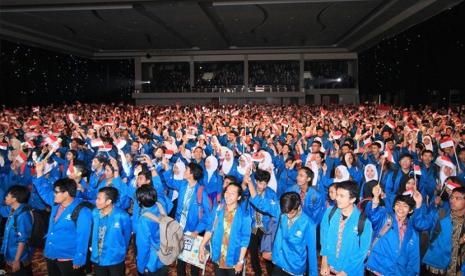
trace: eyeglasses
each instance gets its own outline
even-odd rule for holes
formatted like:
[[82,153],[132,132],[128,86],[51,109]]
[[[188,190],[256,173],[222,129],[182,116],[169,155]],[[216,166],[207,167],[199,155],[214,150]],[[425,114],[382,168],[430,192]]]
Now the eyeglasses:
[[58,190],[54,190],[54,194],[62,193],[62,191]]
[[452,199],[457,200],[464,200],[465,198],[464,196],[450,196],[451,201]]

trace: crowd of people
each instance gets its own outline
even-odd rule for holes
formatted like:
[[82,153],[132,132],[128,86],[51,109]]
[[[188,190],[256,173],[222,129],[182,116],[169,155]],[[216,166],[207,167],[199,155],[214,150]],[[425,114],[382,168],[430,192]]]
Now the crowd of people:
[[258,85],[271,85],[275,86],[277,85],[298,87],[300,74],[299,73],[299,62],[291,62],[287,61],[283,62],[273,61],[275,62],[249,62],[249,85],[253,86]]
[[[255,275],[459,275],[465,270],[465,129],[465,106],[436,110],[426,106],[416,109],[377,105],[341,106],[282,106],[260,105],[226,106],[160,106],[98,105],[78,103],[71,105],[3,109],[0,113],[0,196],[5,199],[0,208],[5,223],[1,251],[9,275],[32,275],[31,258],[35,250],[43,250],[49,275],[123,275],[129,246],[135,245],[137,270],[140,275],[168,275],[167,256],[174,254],[172,245],[175,235],[165,238],[174,225],[179,225],[181,231],[195,237],[202,237],[198,260],[213,263],[215,275],[234,275],[242,272],[247,258]],[[201,273],[197,267],[177,259],[176,275],[185,275],[188,268],[194,276]]]
[[[243,63],[239,62],[231,63],[200,63],[198,66],[198,70],[195,70],[196,77],[195,78],[195,86],[194,90],[202,90],[202,88],[223,87],[242,86],[244,83],[244,67]],[[204,73],[211,73],[211,78],[205,78]]]
[[148,64],[148,66],[143,68],[143,76],[145,81],[151,81],[148,83],[143,84],[143,91],[150,92],[183,92],[190,91],[189,72],[189,63],[169,63],[165,64],[161,63],[156,64]]

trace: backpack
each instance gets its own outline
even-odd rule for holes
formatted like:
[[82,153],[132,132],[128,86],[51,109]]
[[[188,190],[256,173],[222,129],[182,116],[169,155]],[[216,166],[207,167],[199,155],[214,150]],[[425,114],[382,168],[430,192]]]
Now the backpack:
[[35,248],[43,248],[45,243],[45,239],[44,238],[46,234],[48,229],[50,213],[44,210],[38,210],[34,209],[28,205],[25,205],[22,210],[14,217],[13,226],[16,232],[17,226],[17,217],[21,214],[25,212],[30,212],[32,219],[32,228],[31,235],[28,242],[28,245]]
[[[361,212],[358,220],[358,224],[357,229],[358,233],[357,235],[359,239],[359,247],[360,245],[360,239],[362,232],[363,234],[366,218],[366,214],[363,212]],[[328,222],[330,225],[331,219],[338,208],[337,208],[336,204],[331,210],[328,217]]]
[[157,206],[160,212],[160,216],[158,217],[152,213],[146,212],[141,216],[143,216],[159,224],[160,232],[160,249],[156,252],[161,262],[166,265],[170,265],[175,262],[182,251],[184,246],[184,236],[183,229],[177,221],[167,215],[166,212],[161,204],[157,202]]
[[71,219],[77,226],[78,215],[79,217],[80,211],[84,208],[89,208],[87,209],[92,210],[94,209],[94,205],[90,202],[86,201],[82,201],[75,207],[71,214]]

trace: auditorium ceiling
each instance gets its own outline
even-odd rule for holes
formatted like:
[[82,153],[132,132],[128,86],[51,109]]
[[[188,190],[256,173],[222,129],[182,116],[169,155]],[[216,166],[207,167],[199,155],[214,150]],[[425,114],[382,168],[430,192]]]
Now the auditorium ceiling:
[[311,0],[244,0],[193,1],[167,0],[160,1],[88,0],[0,0],[0,34],[1,38],[88,57],[111,55],[117,53],[121,56],[132,56],[136,53],[147,52],[206,51],[232,51],[258,49],[335,49],[358,52],[371,46],[382,39],[391,36],[427,19],[461,2],[457,0]]

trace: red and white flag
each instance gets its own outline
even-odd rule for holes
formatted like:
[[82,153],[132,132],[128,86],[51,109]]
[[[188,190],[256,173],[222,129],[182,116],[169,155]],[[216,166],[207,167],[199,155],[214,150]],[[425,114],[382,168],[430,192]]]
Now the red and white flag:
[[103,125],[100,121],[94,121],[93,124],[93,128],[96,129],[100,129]]
[[110,144],[106,144],[108,145],[103,145],[99,147],[98,151],[101,152],[108,152],[112,150],[112,145]]
[[127,141],[123,139],[116,139],[114,143],[117,148],[120,149],[124,148],[124,147],[127,143]]
[[104,145],[103,142],[100,138],[96,138],[96,139],[91,140],[91,147],[100,147]]
[[450,147],[454,147],[454,143],[453,139],[449,137],[449,138],[442,139],[440,142],[440,145],[441,149],[447,148]]
[[164,157],[167,159],[171,159],[174,154],[174,151],[169,149],[167,149],[166,151],[165,149]]
[[384,158],[385,156],[386,160],[392,163],[395,163],[395,161],[391,151],[387,150],[385,150],[383,156]]
[[392,129],[395,129],[396,127],[396,123],[395,121],[391,119],[392,120],[388,120],[386,123],[386,127],[387,126]]
[[17,155],[15,160],[19,163],[22,164],[27,162],[27,156],[24,152],[20,151],[19,151],[18,155]]
[[75,115],[71,113],[69,115],[68,113],[68,118],[70,122],[76,125],[78,125],[75,119],[76,119]]
[[422,175],[421,170],[421,169],[420,165],[415,165],[413,166],[414,170],[414,174],[417,175]]
[[462,186],[460,184],[453,181],[449,179],[450,180],[446,181],[446,187],[451,190],[455,189],[456,188],[457,188]]
[[8,143],[4,143],[0,142],[0,150],[7,150],[8,148]]
[[35,148],[35,145],[33,141],[31,140],[29,140],[23,143],[21,144],[28,149],[32,149]]
[[70,175],[75,173],[75,170],[74,165],[72,159],[68,167],[67,171],[66,175],[67,173],[67,176],[71,176]]
[[336,140],[340,139],[342,136],[342,131],[334,131],[332,134],[332,138]]
[[415,189],[411,188],[409,189],[405,191],[404,191],[402,195],[407,196],[413,196],[414,190]]

